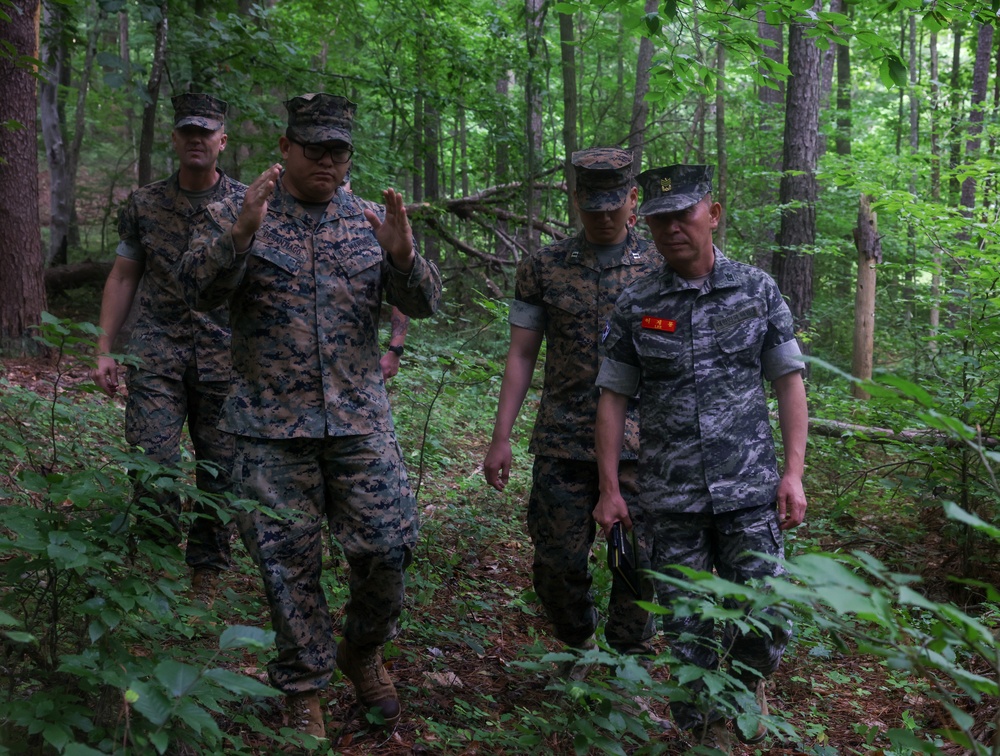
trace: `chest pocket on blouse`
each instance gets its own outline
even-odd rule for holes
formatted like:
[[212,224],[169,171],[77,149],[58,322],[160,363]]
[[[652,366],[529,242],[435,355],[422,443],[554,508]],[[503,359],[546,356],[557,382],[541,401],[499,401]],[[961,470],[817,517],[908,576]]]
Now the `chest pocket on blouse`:
[[756,363],[762,347],[768,323],[763,316],[763,306],[759,303],[751,303],[730,314],[713,319],[716,342],[720,350],[732,360],[750,363]]
[[[583,314],[588,308],[587,303],[582,301],[577,292],[563,289],[549,289],[544,293],[543,298],[544,303],[549,307],[572,316],[577,316]],[[550,309],[550,315],[559,316],[559,312],[552,313]]]
[[636,347],[641,359],[644,381],[664,380],[683,374],[689,370],[689,349],[684,338],[674,333],[667,333],[651,330],[644,330],[637,336]]
[[[255,245],[251,255],[251,259],[256,258],[269,264],[292,276],[296,275],[299,271],[303,262],[293,255],[277,248],[265,245]],[[267,266],[261,265],[260,269]]]

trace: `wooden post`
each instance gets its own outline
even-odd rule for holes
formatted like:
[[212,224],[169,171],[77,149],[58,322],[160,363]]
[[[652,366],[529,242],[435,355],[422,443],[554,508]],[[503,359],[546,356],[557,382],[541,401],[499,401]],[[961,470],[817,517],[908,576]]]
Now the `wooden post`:
[[[871,211],[870,198],[862,193],[859,202],[858,224],[854,234],[858,255],[857,285],[856,289],[852,373],[855,377],[866,380],[872,378],[875,310],[876,296],[876,265],[882,261],[882,251],[877,229],[877,214]],[[871,396],[856,383],[852,388],[852,396],[866,401]]]

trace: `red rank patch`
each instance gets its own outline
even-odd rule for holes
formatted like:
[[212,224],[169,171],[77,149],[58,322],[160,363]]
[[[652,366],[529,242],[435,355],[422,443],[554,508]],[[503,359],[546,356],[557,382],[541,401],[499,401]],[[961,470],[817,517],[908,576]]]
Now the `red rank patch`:
[[660,318],[649,316],[644,316],[641,321],[641,325],[643,329],[657,330],[672,333],[676,331],[676,321],[674,320]]

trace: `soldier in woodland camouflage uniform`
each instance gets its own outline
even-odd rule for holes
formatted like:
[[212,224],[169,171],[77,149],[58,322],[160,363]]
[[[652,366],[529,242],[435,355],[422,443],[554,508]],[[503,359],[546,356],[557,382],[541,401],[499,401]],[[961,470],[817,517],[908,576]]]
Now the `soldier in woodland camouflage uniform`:
[[[657,269],[660,263],[652,248],[626,225],[637,195],[633,177],[631,153],[617,148],[596,148],[575,152],[571,158],[578,178],[575,198],[584,230],[576,236],[547,246],[521,260],[517,270],[515,296],[510,309],[511,341],[501,388],[496,422],[484,467],[487,481],[501,492],[507,483],[512,456],[509,438],[529,386],[543,339],[547,342],[543,391],[530,447],[535,456],[527,522],[534,548],[533,582],[557,638],[572,648],[589,648],[598,623],[588,562],[596,528],[591,513],[599,495],[592,430],[598,394],[594,383],[602,357],[598,337],[616,299],[626,285]],[[609,644],[622,652],[645,653],[654,628],[647,612],[636,607],[635,598],[618,580],[613,583],[605,632]],[[635,460],[637,449],[637,417],[630,409],[627,439],[616,469],[628,494],[635,494]]]
[[[353,683],[361,704],[377,709],[390,726],[400,717],[399,697],[382,663],[382,646],[397,634],[404,593],[404,577],[417,536],[417,512],[395,433],[379,362],[379,315],[383,297],[410,317],[428,317],[436,311],[442,290],[438,269],[416,253],[401,194],[384,191],[385,207],[359,199],[341,186],[353,153],[351,132],[356,105],[344,98],[321,93],[300,96],[287,101],[288,129],[278,142],[286,166],[273,165],[248,188],[244,204],[226,200],[209,208],[205,224],[193,232],[191,250],[182,263],[182,276],[198,309],[230,302],[233,332],[233,385],[224,408],[221,428],[238,435],[233,477],[242,495],[276,511],[278,518],[258,510],[238,519],[243,538],[260,569],[277,637],[278,656],[268,665],[271,683],[287,695],[289,724],[307,734],[322,738],[326,734],[318,692],[328,684],[336,664]],[[350,566],[350,598],[345,611],[344,640],[337,644],[321,582],[324,519],[340,543]]]
[[[647,219],[655,245],[666,261],[664,270],[629,287],[617,302],[603,339],[607,356],[596,381],[602,392],[598,407],[597,450],[603,492],[594,517],[607,532],[615,521],[633,522],[646,539],[654,569],[681,564],[739,582],[783,574],[780,565],[747,554],[748,550],[783,557],[783,531],[802,523],[807,505],[802,485],[808,419],[800,353],[794,337],[791,314],[772,279],[757,268],[728,260],[711,242],[722,208],[711,200],[711,166],[680,166],[649,170],[638,176],[644,193],[639,215]],[[767,713],[763,679],[775,670],[790,636],[790,624],[775,617],[771,634],[741,634],[728,627],[723,641],[734,673],[755,691],[762,713]],[[713,670],[718,664],[710,619],[667,615],[663,626],[679,659]],[[639,500],[627,504],[618,493],[615,473],[629,398],[640,390]],[[703,743],[729,749],[727,723],[679,701],[671,706],[679,727],[697,731]],[[784,446],[784,474],[779,476],[762,378],[773,382]],[[666,607],[679,596],[679,588],[659,583],[658,601]],[[755,734],[737,733],[749,743],[762,739],[767,732],[762,723]],[[678,640],[682,635],[707,641]]]
[[[109,354],[138,293],[138,312],[126,351],[140,360],[138,367],[130,367],[127,374],[126,439],[162,465],[175,466],[180,462],[180,439],[186,418],[197,460],[214,464],[217,475],[198,467],[197,484],[202,491],[219,494],[228,490],[234,438],[216,428],[220,410],[228,389],[231,370],[228,308],[224,305],[203,313],[190,310],[173,268],[187,249],[191,225],[203,206],[229,196],[239,203],[246,187],[226,176],[217,166],[217,158],[226,145],[224,122],[227,104],[206,94],[181,94],[172,99],[175,117],[172,140],[181,168],[169,178],[133,191],[119,218],[120,241],[115,262],[104,289],[100,321],[104,333],[99,340],[94,380],[109,396],[117,392],[120,368]],[[219,571],[230,567],[229,530],[211,507],[198,507],[188,535],[186,561],[193,569],[194,595],[209,604],[214,596]],[[176,494],[137,487],[136,500],[147,499],[138,533],[170,544],[180,540],[178,515],[182,504]]]

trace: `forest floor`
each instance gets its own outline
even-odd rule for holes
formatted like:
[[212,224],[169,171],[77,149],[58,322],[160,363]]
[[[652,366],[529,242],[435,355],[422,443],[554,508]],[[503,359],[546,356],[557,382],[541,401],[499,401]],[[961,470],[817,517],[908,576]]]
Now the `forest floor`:
[[[485,438],[471,437],[458,440],[467,453],[448,470],[447,477],[427,483],[430,491],[450,489],[460,493],[433,506],[421,501],[424,537],[414,558],[403,627],[387,665],[401,695],[405,713],[395,731],[387,737],[361,726],[350,684],[336,678],[326,695],[327,725],[333,751],[348,754],[404,754],[427,753],[481,754],[509,752],[510,746],[490,735],[519,727],[531,730],[527,711],[557,721],[559,711],[583,704],[548,686],[548,675],[537,664],[541,651],[558,649],[550,639],[540,607],[520,598],[531,593],[531,548],[521,526],[525,502],[506,496],[502,502],[512,527],[492,534],[489,519],[469,513],[497,509],[496,494],[467,482],[482,476],[472,461],[483,459]],[[795,726],[799,737],[792,743],[773,738],[755,747],[736,745],[736,754],[830,754],[893,753],[884,732],[915,720],[924,731],[948,725],[938,704],[874,658],[834,652],[825,656],[811,653],[809,645],[793,642],[768,688],[771,710]],[[252,607],[259,627],[269,623],[256,578],[242,555],[244,568],[227,574],[215,609],[220,629],[227,623],[254,624],[245,607]],[[941,538],[940,529],[922,524],[919,530],[929,535],[920,542],[907,544],[929,583],[943,586],[941,567],[954,556],[954,545]],[[54,366],[47,358],[3,359],[2,375],[13,384],[44,391],[53,384]],[[574,732],[547,733],[537,752],[574,754]],[[688,753],[689,745],[677,731],[649,733],[670,754]],[[426,582],[419,567],[424,559],[451,564],[444,580],[433,586]],[[994,701],[967,708],[983,729],[998,713]],[[885,543],[824,543],[827,550],[861,548],[875,552],[892,547]],[[280,706],[263,707],[257,715],[277,731],[281,728]],[[250,659],[241,671],[267,681],[258,660]],[[72,366],[68,381],[88,380],[85,366]],[[332,574],[341,574],[344,568],[334,554],[327,565]],[[343,607],[330,601],[336,627]],[[209,647],[215,642],[212,629],[201,638]],[[248,745],[260,735],[242,733]],[[667,716],[663,703],[653,705],[659,714]],[[666,668],[655,667],[654,675],[666,676]],[[239,606],[238,616],[229,614],[229,605]],[[269,753],[267,743],[260,742],[259,753]],[[891,528],[907,527],[896,519]],[[594,571],[603,569],[595,556]]]

